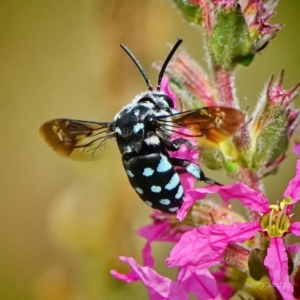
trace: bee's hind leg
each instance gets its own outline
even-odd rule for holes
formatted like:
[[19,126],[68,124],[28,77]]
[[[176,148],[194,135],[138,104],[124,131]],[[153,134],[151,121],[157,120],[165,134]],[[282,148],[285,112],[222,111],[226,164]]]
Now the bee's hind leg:
[[176,158],[170,158],[174,166],[178,166],[184,168],[185,171],[190,174],[194,176],[197,180],[202,181],[208,184],[212,184],[220,186],[222,186],[223,185],[214,180],[205,176],[205,175],[201,168],[197,165],[193,163],[188,160]]

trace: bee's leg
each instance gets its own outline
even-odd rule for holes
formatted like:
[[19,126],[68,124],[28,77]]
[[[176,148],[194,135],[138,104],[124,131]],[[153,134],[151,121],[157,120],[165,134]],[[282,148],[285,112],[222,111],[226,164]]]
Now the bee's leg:
[[172,141],[166,138],[163,138],[162,140],[164,145],[167,150],[172,151],[178,151],[181,146],[182,145],[186,145],[188,149],[193,149],[194,147],[191,143],[191,142],[186,139],[182,138],[180,138],[173,140]]
[[176,158],[170,158],[174,166],[178,166],[184,168],[186,172],[192,175],[198,180],[203,181],[208,184],[212,184],[221,186],[223,185],[219,183],[214,180],[207,177],[206,177],[204,173],[199,166],[193,163],[192,163],[188,160]]

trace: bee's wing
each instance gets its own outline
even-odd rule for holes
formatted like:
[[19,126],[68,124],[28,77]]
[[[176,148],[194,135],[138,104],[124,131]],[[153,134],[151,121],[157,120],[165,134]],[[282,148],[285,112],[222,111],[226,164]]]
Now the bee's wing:
[[[209,144],[214,145],[218,144],[236,133],[245,119],[244,114],[240,111],[233,108],[217,106],[212,106],[184,112],[176,114],[170,116],[158,117],[159,124],[172,134],[172,132],[181,135],[204,138]],[[185,129],[189,129],[187,133],[181,130]]]
[[114,137],[114,132],[109,129],[109,122],[94,122],[77,120],[67,119],[56,119],[47,122],[42,125],[40,129],[41,134],[48,145],[61,156],[71,158],[75,160],[84,160],[82,161],[99,159],[102,151],[98,151],[101,149],[103,150],[107,139]]

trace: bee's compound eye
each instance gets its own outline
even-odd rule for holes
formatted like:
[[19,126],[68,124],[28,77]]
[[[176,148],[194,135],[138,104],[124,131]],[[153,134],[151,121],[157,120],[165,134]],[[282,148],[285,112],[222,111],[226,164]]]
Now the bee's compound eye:
[[167,95],[161,95],[159,96],[161,100],[164,100],[168,104],[170,108],[174,108],[174,103],[172,99]]
[[146,97],[141,98],[138,102],[140,105],[141,103],[148,104],[155,104],[154,100],[150,98]]

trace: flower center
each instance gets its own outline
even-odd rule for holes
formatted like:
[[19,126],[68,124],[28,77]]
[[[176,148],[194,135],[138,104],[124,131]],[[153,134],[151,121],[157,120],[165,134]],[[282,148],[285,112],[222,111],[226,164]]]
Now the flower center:
[[287,212],[287,206],[292,203],[292,198],[288,197],[284,199],[278,204],[269,206],[270,210],[271,211],[267,213],[262,216],[260,220],[260,224],[262,228],[262,231],[267,232],[270,238],[271,237],[280,237],[287,233],[289,228],[291,224],[291,219],[288,213]]

